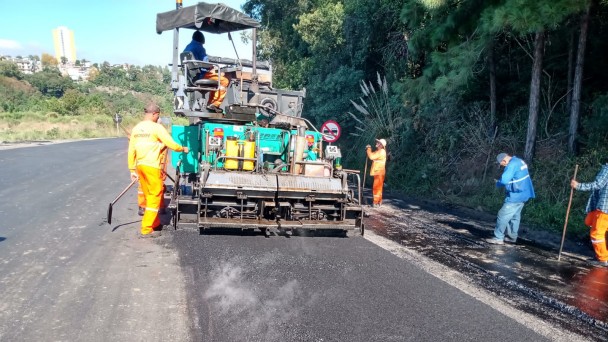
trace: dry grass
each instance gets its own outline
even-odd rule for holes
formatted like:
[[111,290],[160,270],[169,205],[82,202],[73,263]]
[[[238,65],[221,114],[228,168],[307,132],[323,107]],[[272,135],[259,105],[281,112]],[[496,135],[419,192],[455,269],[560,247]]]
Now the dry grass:
[[[39,113],[22,113],[18,114],[10,113],[0,113],[0,142],[21,142],[26,141],[49,140],[79,139],[88,138],[121,137],[126,136],[130,129],[142,119],[138,116],[125,116],[118,129],[110,116],[61,116],[51,112],[43,115]],[[188,125],[187,120],[173,117],[172,120],[174,124],[182,124]]]
[[18,120],[12,119],[0,120],[0,141],[10,142],[14,142],[38,140],[53,140],[108,137],[124,136],[124,132],[120,129],[117,133],[116,126],[110,118],[100,117],[56,117],[51,116],[43,120],[30,117],[26,117]]

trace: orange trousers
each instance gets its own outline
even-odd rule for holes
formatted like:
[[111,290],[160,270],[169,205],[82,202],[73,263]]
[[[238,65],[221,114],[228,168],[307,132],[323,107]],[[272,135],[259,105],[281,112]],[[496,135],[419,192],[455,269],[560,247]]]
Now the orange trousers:
[[599,210],[595,210],[589,213],[588,213],[585,219],[585,225],[589,226],[591,227],[590,236],[591,240],[596,256],[599,261],[608,261],[608,250],[606,246],[606,233],[608,226],[608,214],[604,213]]
[[[138,197],[137,195],[138,207],[146,208],[146,197],[143,190],[141,186],[141,184],[139,184],[138,189]],[[160,208],[165,208],[164,197],[161,201],[160,206]],[[163,195],[165,191],[165,186],[163,183]]]
[[385,177],[384,173],[383,175],[377,175],[373,176],[374,178],[372,190],[373,196],[373,204],[382,204],[382,200],[383,186]]
[[207,79],[213,80],[217,82],[218,78],[220,79],[220,87],[219,91],[210,92],[209,97],[208,105],[214,105],[219,108],[226,94],[226,89],[229,84],[229,80],[224,76],[220,76],[214,71],[208,71],[202,78]]
[[[146,198],[140,183],[139,185],[138,183],[138,194],[137,199],[138,203],[138,207],[145,208],[146,206]],[[161,165],[163,169],[162,175],[163,187],[163,195],[165,191],[165,189],[164,181],[165,181],[167,176],[166,171],[167,173],[167,152],[165,151],[165,155],[163,158],[164,161],[162,165]],[[165,208],[164,197],[161,200],[161,204],[160,208]]]
[[142,219],[141,232],[142,235],[146,235],[152,233],[154,228],[160,226],[160,219],[158,213],[161,203],[163,200],[163,181],[160,169],[143,165],[137,165],[137,173],[139,177],[139,183],[145,197],[145,212]]

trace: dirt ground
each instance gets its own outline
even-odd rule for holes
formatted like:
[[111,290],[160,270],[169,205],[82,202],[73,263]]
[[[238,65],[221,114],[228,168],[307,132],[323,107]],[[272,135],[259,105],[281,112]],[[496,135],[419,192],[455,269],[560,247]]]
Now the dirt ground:
[[[384,196],[386,199],[395,200],[418,205],[432,212],[439,212],[449,214],[468,219],[478,221],[483,223],[482,227],[488,230],[487,237],[493,237],[492,233],[496,222],[496,213],[492,213],[458,205],[425,199],[412,197],[398,192],[393,191]],[[550,250],[555,250],[557,256],[561,245],[562,235],[556,232],[526,224],[526,208],[524,207],[518,238],[535,245],[542,246]],[[595,256],[589,239],[573,239],[566,234],[562,253],[581,260],[586,260]],[[389,212],[401,210],[400,206],[386,206],[382,209]],[[571,222],[567,225],[570,226],[577,223]]]

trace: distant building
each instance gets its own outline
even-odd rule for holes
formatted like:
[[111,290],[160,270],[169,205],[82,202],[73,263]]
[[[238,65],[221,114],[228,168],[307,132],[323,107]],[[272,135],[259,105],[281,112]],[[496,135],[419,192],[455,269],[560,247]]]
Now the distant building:
[[62,57],[65,57],[69,63],[74,63],[76,60],[76,53],[74,37],[74,33],[65,26],[60,26],[53,30],[53,36],[55,52],[55,57],[60,65],[62,62]]
[[40,61],[35,59],[31,59],[30,57],[22,57],[20,56],[14,57],[6,55],[0,55],[0,60],[4,60],[12,62],[16,65],[19,71],[25,74],[31,74],[42,70],[42,65]]
[[39,71],[42,70],[42,66],[40,61],[32,60],[28,58],[22,58],[20,59],[16,58],[11,60],[17,64],[19,70],[23,73],[26,74],[31,74]]

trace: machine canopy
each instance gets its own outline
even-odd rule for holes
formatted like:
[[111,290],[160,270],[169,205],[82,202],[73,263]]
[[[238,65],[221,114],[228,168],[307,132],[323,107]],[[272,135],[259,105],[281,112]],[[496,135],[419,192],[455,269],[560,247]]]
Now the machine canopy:
[[191,6],[185,7],[171,11],[157,14],[156,27],[157,34],[161,34],[163,31],[172,30],[178,28],[185,28],[218,34],[260,27],[260,23],[243,13],[221,3],[210,4],[212,3],[199,2],[198,4]]

